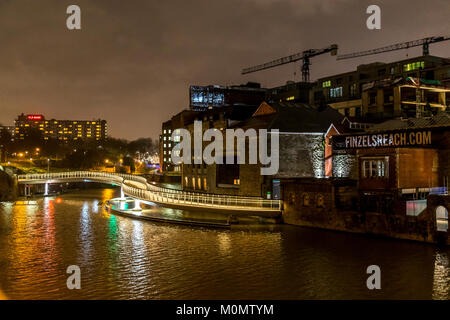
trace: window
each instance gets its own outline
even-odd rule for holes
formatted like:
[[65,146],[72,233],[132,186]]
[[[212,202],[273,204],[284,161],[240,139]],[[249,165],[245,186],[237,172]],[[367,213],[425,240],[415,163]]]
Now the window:
[[308,195],[307,193],[303,195],[303,206],[308,207],[310,204],[310,198],[309,193]]
[[388,176],[388,157],[384,157],[382,158],[378,158],[364,159],[362,162],[362,174],[364,178],[387,178]]
[[206,192],[207,188],[207,179],[205,178],[203,178],[204,189]]
[[324,203],[324,196],[322,194],[318,194],[316,200],[316,206],[320,208],[323,208],[325,206]]
[[322,83],[323,88],[330,87],[331,85],[331,80],[329,80]]
[[338,97],[342,97],[343,95],[342,87],[338,87],[336,88],[331,88],[330,91],[330,97],[336,98]]
[[410,64],[406,64],[402,67],[404,67],[404,71],[407,72],[420,69],[424,69],[424,61],[417,61],[419,62],[408,63]]
[[358,87],[357,83],[354,83],[350,85],[350,96],[353,97],[357,96],[358,92]]

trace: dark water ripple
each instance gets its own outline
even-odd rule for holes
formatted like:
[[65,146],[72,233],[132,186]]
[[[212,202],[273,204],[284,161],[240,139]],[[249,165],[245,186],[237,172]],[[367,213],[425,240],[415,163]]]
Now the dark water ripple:
[[[110,215],[96,204],[117,195],[116,189],[80,191],[62,196],[60,200],[49,198],[39,200],[37,206],[15,206],[11,203],[0,203],[0,287],[11,299],[368,299],[448,299],[450,295],[450,250],[418,243],[372,238],[354,235],[286,226],[215,230],[158,224]],[[382,290],[374,292],[366,288],[366,267],[372,264],[380,265],[382,272]],[[68,265],[77,265],[81,268],[82,290],[69,290],[66,286]]]

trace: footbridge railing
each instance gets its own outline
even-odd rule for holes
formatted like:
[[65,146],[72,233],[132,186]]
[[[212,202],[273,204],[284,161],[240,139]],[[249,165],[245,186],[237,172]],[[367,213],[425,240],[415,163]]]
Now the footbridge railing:
[[79,181],[89,180],[115,184],[120,185],[124,194],[141,200],[164,204],[169,204],[182,206],[201,207],[216,209],[235,209],[253,211],[281,211],[281,200],[268,200],[256,197],[246,197],[226,195],[220,195],[204,193],[189,192],[161,187],[148,183],[144,177],[128,174],[113,173],[89,171],[75,171],[69,172],[34,174],[18,175],[18,183],[29,183],[38,181],[44,183],[50,183],[67,180],[73,181],[81,180]]

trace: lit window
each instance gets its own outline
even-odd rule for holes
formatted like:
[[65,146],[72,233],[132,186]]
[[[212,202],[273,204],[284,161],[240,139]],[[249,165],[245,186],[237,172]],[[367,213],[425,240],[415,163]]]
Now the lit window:
[[330,91],[330,97],[335,97],[333,98],[341,97],[343,96],[343,92],[342,87],[339,87],[335,88],[331,88]]
[[330,87],[331,85],[331,80],[329,80],[322,83],[323,88]]
[[387,178],[388,176],[388,157],[384,157],[382,158],[364,159],[362,165],[362,173],[364,178]]
[[415,62],[407,64],[404,65],[404,71],[406,72],[420,69],[424,69],[424,61],[417,61],[419,62]]

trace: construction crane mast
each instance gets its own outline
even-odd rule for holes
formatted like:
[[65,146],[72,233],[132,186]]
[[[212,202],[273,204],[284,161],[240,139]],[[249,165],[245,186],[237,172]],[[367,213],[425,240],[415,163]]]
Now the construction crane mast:
[[437,36],[435,37],[430,37],[417,40],[400,43],[395,44],[375,49],[364,51],[341,55],[337,55],[337,60],[341,60],[353,58],[370,55],[378,54],[386,52],[398,50],[405,49],[412,47],[421,46],[423,47],[423,55],[429,55],[429,44],[450,40],[450,36]]
[[289,63],[295,62],[299,60],[303,60],[302,69],[301,67],[302,75],[302,82],[309,82],[310,78],[310,58],[319,55],[330,52],[333,56],[337,54],[338,45],[334,44],[330,46],[322,49],[311,49],[275,60],[266,63],[243,69],[241,74],[246,74],[255,72],[275,67]]

